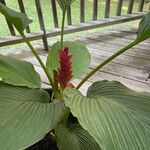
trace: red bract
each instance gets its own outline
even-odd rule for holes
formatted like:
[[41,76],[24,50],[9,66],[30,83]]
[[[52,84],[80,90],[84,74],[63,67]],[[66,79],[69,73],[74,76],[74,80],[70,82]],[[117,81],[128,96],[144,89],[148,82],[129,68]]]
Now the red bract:
[[57,79],[61,86],[66,87],[68,86],[69,82],[73,76],[72,73],[73,73],[72,69],[72,65],[71,58],[73,56],[69,55],[69,51],[68,47],[65,47],[64,50],[60,50],[59,49],[58,54],[60,61],[60,67],[57,72]]

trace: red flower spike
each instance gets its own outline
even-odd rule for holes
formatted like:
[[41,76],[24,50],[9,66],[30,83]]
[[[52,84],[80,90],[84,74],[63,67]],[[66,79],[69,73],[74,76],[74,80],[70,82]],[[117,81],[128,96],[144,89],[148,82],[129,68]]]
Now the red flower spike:
[[73,56],[69,55],[69,51],[68,47],[65,47],[64,50],[60,50],[59,49],[58,54],[60,61],[60,67],[57,72],[57,80],[60,84],[61,86],[66,87],[68,86],[69,82],[73,76],[72,73],[73,73],[72,68],[71,57]]

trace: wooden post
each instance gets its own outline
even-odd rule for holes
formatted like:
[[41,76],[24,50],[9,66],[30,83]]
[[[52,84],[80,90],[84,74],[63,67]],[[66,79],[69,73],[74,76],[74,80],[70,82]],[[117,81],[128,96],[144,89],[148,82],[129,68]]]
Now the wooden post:
[[[22,0],[18,0],[19,7],[21,12],[23,13],[27,13],[25,11],[24,5]],[[30,33],[30,29],[29,26],[27,26],[26,31],[28,33]]]
[[[14,36],[16,35],[15,32],[13,25],[6,19],[7,24],[11,35]],[[5,0],[0,0],[1,3],[5,5],[6,5]]]
[[116,17],[117,16],[121,16],[122,7],[123,3],[123,0],[118,0],[117,5]]
[[85,0],[80,0],[80,22],[83,23],[85,22]]
[[126,13],[131,14],[132,14],[133,7],[134,3],[134,0],[129,0],[128,8],[128,12]]
[[111,0],[106,0],[105,9],[105,18],[109,18],[110,12],[110,4]]
[[43,32],[43,37],[42,38],[45,50],[48,51],[49,50],[48,45],[47,37],[45,27],[43,16],[42,10],[41,7],[40,0],[35,0],[36,8],[38,16],[40,27],[40,28]]
[[71,8],[70,5],[67,11],[67,19],[68,25],[72,25],[72,19],[71,12]]
[[55,0],[51,0],[52,11],[53,15],[54,27],[57,28],[59,27],[58,20],[57,10],[56,7],[56,1]]
[[143,11],[144,4],[145,0],[140,0],[139,3],[138,11],[141,12]]
[[98,8],[98,0],[94,0],[93,3],[93,20],[97,20]]

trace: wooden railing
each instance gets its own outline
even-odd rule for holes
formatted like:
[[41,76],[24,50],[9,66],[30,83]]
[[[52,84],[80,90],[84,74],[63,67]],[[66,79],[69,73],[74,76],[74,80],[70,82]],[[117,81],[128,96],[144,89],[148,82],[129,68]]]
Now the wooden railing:
[[[80,7],[80,13],[79,11],[80,17],[80,21],[78,25],[74,25],[72,22],[72,16],[73,14],[71,10],[71,6],[67,11],[67,25],[65,29],[65,34],[87,30],[100,27],[122,23],[139,19],[146,13],[143,11],[145,0],[139,0],[139,5],[136,13],[133,13],[133,8],[134,0],[129,0],[128,3],[128,8],[127,13],[126,15],[122,15],[123,0],[117,0],[116,15],[115,17],[110,17],[111,5],[111,0],[106,0],[105,5],[104,19],[98,19],[98,6],[99,0],[93,0],[93,10],[92,12],[93,14],[91,19],[94,21],[90,21],[86,22],[85,17],[85,11],[86,9],[85,4],[88,0],[77,0],[75,1],[79,1]],[[44,47],[47,51],[48,49],[48,45],[47,38],[50,37],[55,36],[60,34],[59,22],[57,8],[57,4],[56,0],[49,0],[53,11],[49,12],[52,13],[53,17],[54,28],[50,30],[46,30],[45,23],[43,17],[43,11],[41,5],[41,1],[39,0],[35,0],[35,4],[38,18],[41,32],[32,32],[32,31],[29,25],[26,29],[26,34],[29,40],[35,40],[42,39],[43,41]],[[20,36],[16,35],[16,33],[12,24],[7,20],[6,20],[8,28],[10,32],[11,37],[10,35],[8,38],[0,38],[0,47],[19,43],[23,42],[22,38]],[[16,0],[19,6],[19,8],[22,13],[26,13],[26,12],[23,0]],[[0,2],[4,4],[5,5],[7,5],[5,1],[6,0],[0,0]]]

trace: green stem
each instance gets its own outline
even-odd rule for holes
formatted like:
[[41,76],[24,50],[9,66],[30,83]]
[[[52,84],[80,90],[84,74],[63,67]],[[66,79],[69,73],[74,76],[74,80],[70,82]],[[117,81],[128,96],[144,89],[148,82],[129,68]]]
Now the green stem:
[[128,45],[117,52],[108,58],[103,62],[100,64],[95,68],[81,81],[76,88],[77,89],[78,89],[92,76],[99,70],[108,63],[118,56],[123,53],[137,44],[141,42],[142,41],[136,40],[134,41]]
[[23,32],[21,35],[26,43],[29,47],[36,58],[40,64],[48,78],[49,81],[53,89],[54,85],[53,87],[53,82],[51,76],[48,71],[48,70],[42,61],[37,52],[33,47],[29,41],[24,34]]
[[64,36],[64,32],[65,18],[66,10],[63,11],[62,20],[61,33],[61,49],[63,49],[63,44]]

